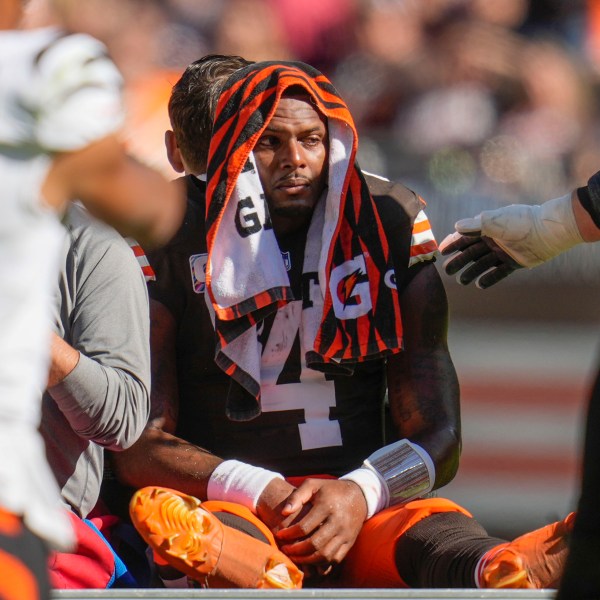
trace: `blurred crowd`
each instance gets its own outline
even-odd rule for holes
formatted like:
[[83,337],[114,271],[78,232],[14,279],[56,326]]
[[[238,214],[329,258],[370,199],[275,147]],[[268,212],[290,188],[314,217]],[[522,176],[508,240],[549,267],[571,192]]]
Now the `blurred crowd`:
[[[430,201],[430,216],[440,238],[449,231],[455,217],[513,202],[539,202],[581,185],[600,167],[600,0],[87,0],[78,3],[76,21],[69,26],[91,33],[105,42],[126,78],[130,119],[130,148],[148,162],[169,172],[162,145],[162,133],[168,125],[165,106],[171,86],[188,63],[206,53],[238,54],[253,60],[287,59],[307,61],[328,75],[348,102],[357,123],[360,136],[359,158],[363,168],[403,181]],[[31,22],[48,19],[43,0],[31,0]]]

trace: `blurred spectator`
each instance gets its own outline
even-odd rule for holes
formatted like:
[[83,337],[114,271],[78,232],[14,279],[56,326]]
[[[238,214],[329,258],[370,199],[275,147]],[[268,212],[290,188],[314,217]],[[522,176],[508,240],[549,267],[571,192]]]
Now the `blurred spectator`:
[[268,0],[269,9],[277,16],[291,52],[295,58],[308,63],[321,70],[328,70],[350,52],[354,41],[353,30],[358,0],[302,0],[300,16],[298,0]]
[[351,52],[339,60],[332,73],[334,82],[347,101],[359,128],[386,126],[392,121],[399,107],[409,98],[420,81],[428,80],[428,73],[422,69],[422,58],[426,42],[425,38],[423,5],[418,2],[402,0],[358,0],[355,24],[355,45]]
[[[361,133],[361,162],[391,177],[411,181],[427,195],[430,189],[456,204],[486,197],[485,204],[541,200],[583,183],[595,171],[600,150],[598,101],[600,53],[600,3],[596,0],[374,0],[305,0],[299,9],[296,0],[88,0],[71,13],[78,29],[86,30],[106,42],[126,78],[126,96],[129,112],[127,131],[130,149],[147,163],[175,176],[163,155],[162,136],[168,125],[165,105],[171,86],[185,65],[206,52],[235,53],[253,60],[305,60],[324,71],[347,99]],[[429,207],[433,220],[444,207],[438,203]],[[75,0],[58,0],[67,6]]]
[[508,110],[501,117],[497,134],[505,135],[514,140],[522,157],[522,164],[516,175],[516,181],[521,197],[538,199],[552,194],[555,189],[568,189],[573,176],[569,171],[571,160],[579,150],[582,133],[591,125],[594,116],[591,89],[582,76],[580,65],[566,52],[563,46],[548,40],[535,40],[525,43],[519,56],[518,68],[519,80],[524,92],[522,102]]
[[229,0],[224,3],[215,31],[214,46],[216,53],[238,55],[252,61],[273,60],[288,60],[293,57],[281,22],[268,0]]
[[473,0],[466,4],[466,9],[471,15],[475,19],[506,28],[513,29],[520,27],[526,20],[530,6],[530,0],[503,0],[503,2],[489,2],[489,0]]

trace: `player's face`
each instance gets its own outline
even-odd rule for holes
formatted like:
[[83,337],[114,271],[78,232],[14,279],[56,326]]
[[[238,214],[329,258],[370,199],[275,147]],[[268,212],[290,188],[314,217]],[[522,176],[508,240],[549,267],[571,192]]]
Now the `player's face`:
[[287,233],[303,226],[308,222],[326,184],[327,178],[328,140],[325,119],[315,109],[308,99],[302,96],[282,97],[271,120],[256,144],[254,151],[257,167],[276,233]]

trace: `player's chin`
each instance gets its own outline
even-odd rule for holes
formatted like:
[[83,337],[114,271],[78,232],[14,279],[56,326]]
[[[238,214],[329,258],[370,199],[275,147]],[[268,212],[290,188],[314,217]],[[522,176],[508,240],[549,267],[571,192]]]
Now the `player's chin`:
[[301,218],[310,216],[314,210],[315,203],[301,200],[295,201],[291,200],[284,203],[279,204],[272,209],[272,213],[280,217],[291,218]]

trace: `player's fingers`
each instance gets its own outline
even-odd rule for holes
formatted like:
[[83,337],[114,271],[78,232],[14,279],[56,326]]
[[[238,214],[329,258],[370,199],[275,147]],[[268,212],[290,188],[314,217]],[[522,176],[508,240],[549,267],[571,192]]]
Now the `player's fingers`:
[[506,264],[502,264],[481,275],[476,281],[476,286],[480,289],[485,289],[491,287],[505,278],[516,270],[515,266]]
[[443,264],[444,269],[448,275],[454,275],[470,263],[479,261],[483,255],[484,256],[491,251],[484,241],[480,240],[479,241],[470,245],[460,252],[446,260]]
[[460,251],[474,243],[478,240],[479,236],[465,236],[460,233],[456,232],[448,235],[440,244],[439,247],[441,254],[446,256],[458,251]]
[[319,530],[308,539],[281,546],[282,551],[296,562],[306,564],[313,564],[317,563],[330,564],[338,562],[337,557],[341,561],[347,551],[342,550],[344,546],[348,546],[347,542],[341,537],[337,535],[326,534]]
[[317,507],[312,507],[303,517],[289,526],[278,531],[276,534],[277,539],[282,542],[294,540],[299,540],[304,539],[311,535],[317,529],[321,526],[326,517]]
[[306,480],[296,489],[291,493],[287,499],[284,507],[282,510],[282,515],[286,516],[292,514],[301,510],[303,506],[310,502],[314,494],[315,490],[308,479]]
[[477,258],[474,262],[458,275],[457,279],[460,284],[465,285],[469,284],[493,267],[497,266],[500,262],[497,256],[492,252],[488,248],[487,252]]
[[331,563],[334,564],[339,565],[345,558],[352,546],[349,542],[345,542],[340,544],[332,559],[331,558]]
[[453,232],[445,237],[439,245],[440,252],[444,255],[450,254],[456,251],[458,248],[455,247],[456,243],[464,236],[457,232]]
[[310,538],[289,543],[280,545],[281,552],[283,552],[295,561],[302,558],[303,559],[307,557],[315,555],[315,548]]
[[482,240],[486,243],[499,259],[500,262],[507,265],[512,266],[513,270],[515,270],[524,267],[514,259],[500,244],[500,243],[492,238],[486,236],[482,236]]

